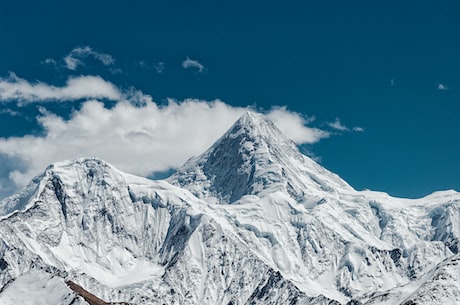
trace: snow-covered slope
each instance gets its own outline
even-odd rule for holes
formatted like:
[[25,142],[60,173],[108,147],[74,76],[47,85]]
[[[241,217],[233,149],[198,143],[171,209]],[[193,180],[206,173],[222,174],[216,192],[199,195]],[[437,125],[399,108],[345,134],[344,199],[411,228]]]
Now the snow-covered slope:
[[340,178],[300,153],[294,143],[282,135],[276,127],[261,114],[247,113],[203,155],[191,159],[167,181],[153,181],[123,173],[101,160],[92,158],[56,163],[35,179],[23,191],[0,202],[0,276],[0,301],[6,298],[36,277],[44,278],[45,288],[58,297],[66,291],[62,279],[74,281],[90,292],[107,301],[127,301],[136,304],[291,304],[367,304],[443,304],[460,302],[460,292],[458,271],[460,230],[460,194],[454,191],[439,192],[417,200],[394,198],[383,193],[355,190]]
[[200,198],[210,202],[225,203],[235,202],[243,196],[250,194],[260,196],[278,191],[286,193],[297,200],[308,200],[313,196],[321,195],[325,192],[334,194],[343,189],[350,190],[350,186],[338,176],[328,171],[309,158],[301,154],[293,141],[285,137],[273,123],[261,114],[247,112],[209,149],[203,155],[191,159],[168,180],[173,184],[186,188]]
[[69,305],[88,305],[88,303],[65,285],[63,278],[38,270],[32,270],[23,274],[18,277],[0,293],[0,304],[5,305],[48,305],[52,304]]
[[[60,162],[49,167],[39,181],[26,188],[27,196],[20,194],[4,201],[4,206],[9,205],[19,197],[30,196],[31,200],[17,211],[5,215],[0,222],[0,254],[1,259],[0,286],[7,287],[32,270],[38,270],[76,282],[103,299],[114,301],[128,301],[138,304],[161,304],[165,303],[184,304],[214,304],[225,302],[245,303],[259,286],[276,271],[248,248],[230,227],[226,227],[208,206],[187,191],[173,186],[163,181],[152,181],[122,173],[103,161],[96,159],[82,159],[69,162]],[[268,286],[260,296],[276,300],[293,299],[311,299],[279,274],[277,279],[290,294],[280,296]]]

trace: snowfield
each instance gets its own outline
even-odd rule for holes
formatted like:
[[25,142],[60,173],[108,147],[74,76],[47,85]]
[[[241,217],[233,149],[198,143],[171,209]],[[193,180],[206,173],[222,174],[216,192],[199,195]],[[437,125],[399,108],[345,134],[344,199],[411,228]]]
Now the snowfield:
[[416,200],[391,197],[385,193],[355,190],[339,177],[300,153],[295,144],[287,138],[264,116],[248,112],[233,125],[227,133],[202,155],[191,159],[168,180],[154,181],[123,173],[102,160],[91,158],[55,163],[20,192],[0,202],[0,304],[87,304],[84,300],[69,289],[63,281],[71,280],[105,301],[125,301],[137,304],[460,304],[459,251],[460,229],[460,192],[442,191]]

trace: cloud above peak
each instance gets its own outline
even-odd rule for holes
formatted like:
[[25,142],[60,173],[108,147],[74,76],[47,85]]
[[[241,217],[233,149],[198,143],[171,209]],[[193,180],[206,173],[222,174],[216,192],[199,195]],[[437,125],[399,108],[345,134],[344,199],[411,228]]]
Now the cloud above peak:
[[0,102],[15,101],[25,103],[49,101],[64,101],[84,99],[105,99],[116,100],[120,99],[122,95],[119,89],[114,85],[98,76],[88,76],[70,77],[62,87],[58,87],[41,82],[32,83],[15,75],[14,73],[10,73],[9,77],[5,78],[0,78]]
[[295,112],[288,111],[285,107],[273,107],[266,115],[279,129],[291,139],[298,144],[308,144],[315,143],[322,139],[330,136],[329,132],[317,128],[311,127],[305,128],[308,124],[314,121],[314,118],[306,118],[300,114]]
[[191,59],[187,56],[185,60],[182,63],[182,67],[185,69],[189,69],[191,68],[196,70],[200,73],[201,73],[205,71],[205,66],[198,61],[196,60]]

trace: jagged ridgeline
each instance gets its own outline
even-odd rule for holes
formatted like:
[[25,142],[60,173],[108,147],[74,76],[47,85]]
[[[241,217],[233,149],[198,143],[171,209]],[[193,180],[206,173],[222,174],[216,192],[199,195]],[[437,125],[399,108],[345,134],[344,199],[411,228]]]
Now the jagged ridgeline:
[[393,198],[384,193],[355,190],[339,177],[299,152],[295,144],[281,133],[275,125],[262,115],[249,112],[244,115],[206,152],[189,160],[167,180],[154,181],[124,173],[102,160],[91,158],[60,162],[51,165],[20,192],[0,202],[0,304],[59,304],[159,304],[460,304],[460,256],[458,252],[460,236],[460,193],[453,191],[438,192],[420,199]]

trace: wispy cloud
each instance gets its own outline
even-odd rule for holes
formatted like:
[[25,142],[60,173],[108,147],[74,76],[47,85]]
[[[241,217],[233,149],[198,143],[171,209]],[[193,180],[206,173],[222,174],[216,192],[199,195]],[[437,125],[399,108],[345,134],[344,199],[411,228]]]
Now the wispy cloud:
[[78,66],[83,65],[83,62],[78,58],[70,54],[68,55],[67,55],[63,58],[65,65],[66,68],[70,70],[76,70]]
[[442,91],[446,91],[450,89],[445,85],[446,84],[440,83],[437,85],[437,89]]
[[56,60],[52,58],[47,58],[41,62],[43,64],[55,66],[59,65],[58,64]]
[[353,131],[356,132],[364,132],[364,128],[357,126],[350,128],[342,123],[339,118],[336,118],[334,122],[327,122],[327,125],[332,128],[338,131],[345,132]]
[[185,60],[182,62],[182,66],[184,69],[188,69],[190,68],[198,70],[198,72],[202,73],[203,72],[205,71],[205,66],[198,61],[196,60],[191,59],[187,56]]
[[0,112],[0,114],[9,114],[11,116],[19,116],[20,114],[19,112],[11,109],[1,109]]
[[332,128],[339,131],[349,131],[350,129],[346,126],[342,124],[339,118],[336,118],[334,122],[328,122],[327,125]]
[[14,73],[10,73],[10,76],[6,78],[0,78],[0,102],[17,101],[23,103],[50,101],[65,101],[83,99],[105,99],[117,100],[121,98],[121,93],[118,88],[111,83],[98,76],[87,76],[73,77],[69,78],[64,86],[59,87],[40,82],[32,83],[22,78],[17,77]]
[[164,72],[165,68],[165,63],[163,62],[153,63],[151,64],[145,61],[140,61],[135,64],[141,68],[149,70],[155,70],[158,74],[162,74]]
[[144,69],[150,69],[151,67],[149,63],[145,61],[141,60],[142,61],[138,61],[134,63],[134,65]]
[[68,54],[63,58],[64,62],[66,68],[70,70],[76,70],[80,66],[84,65],[83,59],[90,57],[101,62],[105,66],[112,66],[115,64],[115,60],[110,54],[106,54],[95,51],[91,47],[87,46],[81,47],[76,47]]

